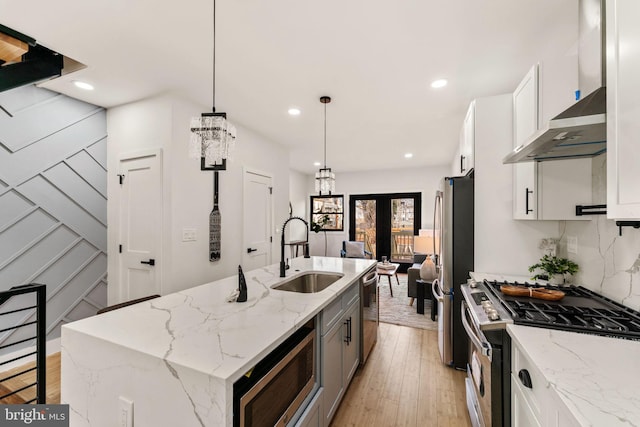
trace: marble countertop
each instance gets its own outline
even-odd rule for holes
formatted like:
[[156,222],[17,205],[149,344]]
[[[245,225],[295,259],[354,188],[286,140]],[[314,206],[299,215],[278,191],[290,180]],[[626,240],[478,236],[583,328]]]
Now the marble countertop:
[[634,341],[517,325],[508,325],[507,330],[512,338],[539,369],[551,387],[580,424],[586,426],[640,426],[640,397],[637,381],[640,377],[640,342]]
[[233,276],[135,305],[67,324],[63,328],[76,333],[83,334],[162,359],[172,364],[184,366],[227,382],[236,380],[296,330],[318,313],[375,264],[375,260],[318,257],[300,258],[290,260],[291,269],[287,271],[287,278],[311,271],[343,273],[343,277],[322,292],[307,294],[275,290],[271,288],[286,279],[280,278],[277,264],[245,273],[248,290],[248,301],[244,303],[228,303],[225,298],[238,286],[238,276]]

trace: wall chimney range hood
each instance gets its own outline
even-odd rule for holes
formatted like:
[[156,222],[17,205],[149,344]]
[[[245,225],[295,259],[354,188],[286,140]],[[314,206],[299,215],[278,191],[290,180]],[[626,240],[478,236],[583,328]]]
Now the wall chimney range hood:
[[566,110],[552,119],[526,141],[503,159],[504,164],[523,162],[557,160],[598,156],[606,151],[606,96],[605,17],[604,0],[579,0],[579,17],[580,33],[578,59],[579,63],[579,86],[581,94],[588,94]]

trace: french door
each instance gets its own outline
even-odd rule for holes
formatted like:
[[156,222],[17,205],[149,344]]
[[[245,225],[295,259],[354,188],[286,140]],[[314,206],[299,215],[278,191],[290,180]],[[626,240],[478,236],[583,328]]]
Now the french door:
[[351,195],[349,201],[350,216],[349,240],[362,241],[365,245],[365,249],[373,253],[374,258],[381,260],[384,255],[392,262],[401,264],[403,270],[413,263],[413,237],[418,234],[421,224],[421,193],[396,193],[388,194]]

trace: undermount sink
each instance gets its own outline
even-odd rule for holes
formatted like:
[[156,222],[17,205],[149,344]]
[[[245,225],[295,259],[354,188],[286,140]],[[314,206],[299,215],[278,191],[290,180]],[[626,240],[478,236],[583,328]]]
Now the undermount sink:
[[274,287],[273,289],[277,290],[302,293],[316,293],[325,289],[338,280],[343,277],[343,274],[331,273],[319,273],[316,272],[312,273],[307,273],[290,279]]

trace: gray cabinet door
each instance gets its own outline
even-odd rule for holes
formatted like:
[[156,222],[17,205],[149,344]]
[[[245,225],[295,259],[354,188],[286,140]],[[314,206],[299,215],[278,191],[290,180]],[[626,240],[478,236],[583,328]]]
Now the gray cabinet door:
[[337,322],[329,332],[322,337],[322,380],[321,385],[324,389],[324,413],[325,425],[328,425],[335,412],[344,393],[343,372],[343,340],[345,325],[341,322]]
[[345,340],[343,340],[344,352],[343,360],[344,376],[344,385],[349,384],[351,379],[355,373],[359,364],[360,328],[360,320],[359,299],[348,309],[344,317],[345,336]]

